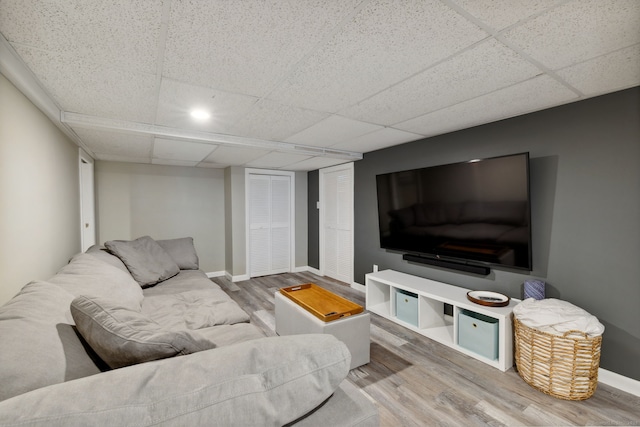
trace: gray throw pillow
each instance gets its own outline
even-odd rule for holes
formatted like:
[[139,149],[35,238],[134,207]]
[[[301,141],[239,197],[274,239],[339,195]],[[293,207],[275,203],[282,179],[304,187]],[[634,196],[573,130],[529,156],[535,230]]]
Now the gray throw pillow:
[[195,270],[199,269],[199,259],[196,252],[193,239],[192,237],[184,237],[186,238],[181,238],[165,240],[157,240],[157,242],[171,257],[174,260],[181,270]]
[[179,274],[180,269],[170,255],[154,240],[148,236],[144,236],[132,241],[128,241],[114,240],[105,242],[105,247],[113,254],[122,260],[135,280],[143,287],[151,286]]
[[98,297],[79,296],[72,301],[70,309],[78,331],[99,357],[113,369],[144,362],[197,352],[215,347],[215,345],[194,332],[188,331],[173,331],[165,330],[158,324],[141,313],[121,306],[117,302]]
[[99,245],[93,245],[84,252],[93,256],[93,257],[105,262],[115,267],[116,267],[124,272],[129,273],[129,272],[125,264],[117,257],[112,254],[107,250]]

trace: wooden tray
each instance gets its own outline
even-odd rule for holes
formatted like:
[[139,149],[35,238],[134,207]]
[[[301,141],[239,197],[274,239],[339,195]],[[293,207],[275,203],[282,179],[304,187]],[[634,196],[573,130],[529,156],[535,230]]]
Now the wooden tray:
[[311,313],[322,321],[327,322],[363,312],[363,307],[333,293],[312,283],[280,288],[281,294],[285,296]]

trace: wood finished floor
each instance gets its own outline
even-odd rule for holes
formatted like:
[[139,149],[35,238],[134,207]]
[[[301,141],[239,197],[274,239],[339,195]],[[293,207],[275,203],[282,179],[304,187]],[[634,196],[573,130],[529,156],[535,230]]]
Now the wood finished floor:
[[[371,363],[350,371],[347,379],[378,405],[382,426],[499,426],[640,425],[640,398],[601,383],[591,398],[581,402],[566,401],[548,396],[532,388],[523,381],[513,369],[505,373],[373,314],[371,318]],[[312,282],[364,306],[364,294],[339,281],[305,272],[269,276],[233,283],[224,278],[212,278],[251,315],[251,322],[263,330],[267,336],[275,335],[274,292],[281,287]]]

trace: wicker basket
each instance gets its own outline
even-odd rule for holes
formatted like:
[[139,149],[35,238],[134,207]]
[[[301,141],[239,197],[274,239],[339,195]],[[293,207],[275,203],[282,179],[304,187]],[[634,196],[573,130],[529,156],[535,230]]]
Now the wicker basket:
[[583,400],[592,396],[596,389],[598,374],[602,336],[590,338],[585,333],[577,331],[570,331],[561,336],[551,334],[523,325],[514,315],[515,349],[515,360],[518,372],[525,382],[546,394],[559,398],[569,400]]

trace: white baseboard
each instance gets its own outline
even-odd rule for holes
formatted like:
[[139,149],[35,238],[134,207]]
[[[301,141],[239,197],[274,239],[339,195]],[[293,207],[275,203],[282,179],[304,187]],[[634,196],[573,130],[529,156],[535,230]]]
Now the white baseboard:
[[[248,274],[233,276],[228,272],[224,271],[220,271],[216,272],[206,273],[209,278],[213,277],[217,277],[224,276],[229,280],[233,282],[248,280],[250,279]],[[322,276],[319,270],[312,267],[305,266],[294,267],[293,272],[310,272],[320,276]]]
[[[299,267],[295,267],[294,272],[310,272],[319,276],[323,276],[323,274],[318,269],[308,266],[303,266]],[[356,282],[351,282],[350,287],[356,290],[364,293],[365,291],[365,286]]]
[[640,397],[640,381],[631,378],[600,368],[599,367],[598,376],[598,381],[602,383],[616,388],[623,391]]
[[323,275],[320,270],[312,267],[308,267],[308,271],[319,276],[323,276]]
[[296,268],[292,271],[295,272],[310,272],[317,275],[322,276],[322,275],[318,269],[308,266],[301,266],[299,267],[294,267]]
[[[318,269],[308,266],[302,266],[300,267],[296,267],[293,272],[310,272],[319,276],[323,276],[323,274]],[[365,286],[356,282],[351,282],[350,287],[356,290],[364,293],[365,291]]]
[[250,279],[249,275],[246,274],[242,275],[233,276],[228,272],[224,272],[224,276],[229,280],[232,282],[236,282],[241,281],[248,280]]
[[365,285],[355,282],[353,282],[350,287],[360,292],[364,293],[366,289]]
[[225,276],[225,271],[219,271],[215,272],[208,272],[204,274],[206,274],[208,278],[218,277]]

